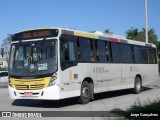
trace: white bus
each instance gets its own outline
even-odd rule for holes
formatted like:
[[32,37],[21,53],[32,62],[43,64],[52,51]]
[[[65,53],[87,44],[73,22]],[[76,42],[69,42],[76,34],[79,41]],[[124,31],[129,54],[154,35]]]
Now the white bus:
[[28,99],[51,100],[57,100],[79,96],[79,102],[83,104],[87,103],[94,99],[94,94],[102,92],[118,90],[123,89],[133,89],[134,93],[140,93],[142,86],[146,85],[150,82],[154,81],[158,79],[158,68],[156,50],[156,46],[152,44],[119,38],[108,35],[102,34],[89,33],[75,30],[59,28],[49,28],[45,29],[36,29],[28,30],[20,32],[14,34],[12,41],[10,52],[9,67],[9,94],[11,99]]

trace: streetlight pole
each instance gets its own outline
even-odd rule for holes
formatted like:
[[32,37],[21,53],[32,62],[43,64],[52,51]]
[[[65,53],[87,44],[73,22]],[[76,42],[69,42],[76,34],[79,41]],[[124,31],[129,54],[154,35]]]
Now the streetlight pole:
[[145,35],[146,43],[148,43],[148,0],[145,0]]

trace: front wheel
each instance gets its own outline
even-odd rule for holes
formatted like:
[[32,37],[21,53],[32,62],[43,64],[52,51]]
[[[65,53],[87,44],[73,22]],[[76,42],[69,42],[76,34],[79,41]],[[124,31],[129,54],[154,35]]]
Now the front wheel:
[[140,78],[138,77],[136,77],[134,86],[133,93],[138,94],[141,92],[142,88],[142,83]]
[[91,98],[91,93],[92,95],[91,89],[92,91],[91,86],[87,81],[85,81],[82,83],[81,90],[81,94],[79,98],[79,103],[82,104],[86,104],[90,102]]

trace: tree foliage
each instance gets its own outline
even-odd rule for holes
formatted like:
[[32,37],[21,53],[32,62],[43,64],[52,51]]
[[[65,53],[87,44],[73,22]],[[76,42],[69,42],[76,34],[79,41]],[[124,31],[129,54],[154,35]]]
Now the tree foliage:
[[[7,61],[8,63],[9,57],[9,53],[12,39],[12,35],[11,34],[7,34],[9,35],[4,39],[2,44],[1,47],[2,48],[4,49],[4,54],[3,59]],[[1,67],[0,69],[1,71]]]
[[4,39],[2,44],[1,47],[2,48],[4,48],[4,52],[7,53],[9,52],[10,47],[12,39],[12,35],[11,34],[7,34],[9,35]]
[[108,34],[112,34],[114,33],[109,30],[111,29],[106,29],[105,28],[104,33]]
[[136,39],[139,33],[138,30],[139,29],[131,28],[126,32],[126,37],[127,39],[136,40]]

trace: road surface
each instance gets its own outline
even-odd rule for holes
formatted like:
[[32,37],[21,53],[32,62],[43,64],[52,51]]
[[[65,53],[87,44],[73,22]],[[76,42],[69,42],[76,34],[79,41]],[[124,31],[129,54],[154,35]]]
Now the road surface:
[[[78,111],[77,114],[80,111],[111,111],[118,110],[127,111],[132,105],[139,104],[148,104],[153,101],[160,100],[160,80],[159,80],[147,86],[145,86],[144,90],[139,94],[133,94],[127,90],[116,91],[112,92],[107,92],[95,95],[95,100],[91,102],[88,104],[83,105],[76,103],[78,102],[74,99],[67,99],[59,101],[55,101],[43,103],[39,100],[12,100],[9,98],[8,89],[6,88],[0,88],[0,111]],[[78,119],[82,119],[93,120],[93,119],[93,117],[82,117]],[[75,118],[71,117],[72,118],[61,117],[64,119],[71,119],[75,120]],[[96,117],[95,119],[100,119],[104,120],[104,118]],[[37,118],[37,120],[42,119],[46,119],[44,118]],[[48,119],[53,119],[50,117],[48,117]],[[61,119],[58,117],[56,117],[56,119]],[[14,118],[15,120],[18,118]],[[35,118],[32,119],[36,120]]]

